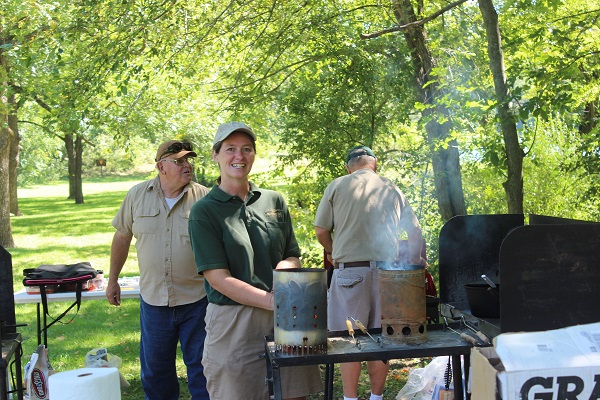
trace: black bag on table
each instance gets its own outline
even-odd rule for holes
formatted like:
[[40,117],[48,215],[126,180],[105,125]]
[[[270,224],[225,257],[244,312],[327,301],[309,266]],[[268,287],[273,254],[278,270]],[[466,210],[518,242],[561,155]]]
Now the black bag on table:
[[81,263],[71,264],[41,265],[36,268],[24,270],[24,277],[23,285],[28,286],[57,285],[67,283],[72,283],[83,282],[95,278],[97,274],[97,270],[93,268],[89,262],[79,262]]
[[54,320],[48,325],[43,328],[45,330],[65,316],[76,305],[78,313],[81,302],[81,296],[84,282],[96,277],[98,271],[93,268],[89,262],[80,262],[75,264],[69,264],[41,265],[36,268],[28,269],[23,270],[24,278],[23,282],[24,286],[38,286],[45,315],[49,316],[47,304],[46,286],[50,285],[71,284],[76,284],[76,298],[75,302],[56,318],[50,318]]

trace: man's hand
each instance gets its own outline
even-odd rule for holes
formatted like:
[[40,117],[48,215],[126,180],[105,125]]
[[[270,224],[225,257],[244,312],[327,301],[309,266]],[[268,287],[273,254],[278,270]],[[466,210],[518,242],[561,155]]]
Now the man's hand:
[[120,285],[119,287],[118,281],[112,282],[114,281],[109,280],[106,290],[106,296],[108,300],[109,303],[116,306],[119,306],[121,302],[121,297],[120,299],[121,292]]
[[332,264],[333,264],[333,260],[332,253],[328,252],[326,252],[326,256],[328,261]]

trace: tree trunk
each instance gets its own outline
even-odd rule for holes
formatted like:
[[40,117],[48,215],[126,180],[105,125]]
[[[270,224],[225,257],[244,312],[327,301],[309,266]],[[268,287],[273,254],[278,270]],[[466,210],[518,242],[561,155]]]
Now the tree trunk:
[[[428,121],[425,125],[428,143],[431,152],[435,186],[439,210],[443,219],[447,220],[457,215],[466,215],[466,210],[457,142],[451,136],[452,123],[447,108],[437,103],[437,99],[444,95],[435,80],[430,80],[430,73],[435,66],[435,61],[432,57],[426,44],[425,34],[421,25],[413,25],[403,30],[404,36],[410,50],[415,72],[415,87],[419,101],[429,107],[423,114],[423,120]],[[417,20],[410,0],[394,0],[395,14],[400,25],[406,25]]]
[[10,217],[10,207],[8,199],[9,199],[9,176],[8,169],[9,165],[10,141],[11,134],[6,125],[7,120],[6,115],[3,115],[2,128],[0,128],[0,213],[0,244],[5,248],[10,248],[14,247],[14,240],[12,235],[12,231]]
[[579,125],[579,134],[586,135],[590,133],[597,127],[598,123],[598,105],[600,101],[596,100],[597,101],[591,101],[586,103],[583,111],[581,115],[581,121]]
[[83,204],[84,202],[82,183],[82,168],[83,144],[83,140],[82,136],[78,134],[76,137],[75,150],[75,175],[74,179],[75,181],[74,185],[75,191],[74,196],[76,204]]
[[75,141],[73,133],[67,133],[64,138],[65,146],[68,158],[69,191],[68,199],[74,199],[76,204],[83,204],[84,202],[82,190],[82,180],[81,176],[82,168],[82,151],[83,147],[82,143],[82,139],[80,135],[75,135]]
[[17,114],[18,106],[15,100],[15,95],[11,94],[8,98],[9,107],[10,107],[8,115],[8,126],[12,131],[13,135],[10,143],[9,158],[9,189],[10,211],[13,215],[18,216],[22,215],[19,208],[17,187],[18,189],[18,180],[17,182],[18,173],[20,146],[20,137],[18,129],[18,121]]
[[[459,158],[458,145],[455,139],[448,140],[448,136],[451,128],[451,123],[440,124],[436,121],[431,121],[425,125],[432,157],[432,165],[434,172],[434,180],[440,213],[445,221],[457,215],[467,215],[462,182]],[[447,148],[440,148],[442,143],[448,142]],[[442,110],[437,110],[442,114],[447,111],[444,106]],[[425,113],[425,117],[429,113]]]
[[75,199],[74,175],[75,177],[75,155],[73,135],[69,133],[64,136],[63,140],[65,144],[65,147],[67,156],[68,168],[69,186],[69,190],[68,199]]
[[[14,247],[10,217],[9,170],[10,145],[13,133],[10,128],[8,118],[10,106],[8,103],[9,91],[8,83],[4,78],[0,83],[0,178],[0,244],[5,248],[10,248]],[[7,62],[4,54],[4,50],[0,48],[0,70],[7,72]],[[0,43],[5,42],[0,39]]]
[[501,37],[497,15],[492,0],[479,0],[479,6],[485,25],[488,44],[488,54],[495,87],[495,92],[498,104],[498,114],[505,145],[507,161],[507,179],[504,184],[504,188],[507,199],[509,213],[523,213],[523,161],[524,155],[519,142],[515,120],[509,109],[509,95],[506,80],[505,67],[501,42]]

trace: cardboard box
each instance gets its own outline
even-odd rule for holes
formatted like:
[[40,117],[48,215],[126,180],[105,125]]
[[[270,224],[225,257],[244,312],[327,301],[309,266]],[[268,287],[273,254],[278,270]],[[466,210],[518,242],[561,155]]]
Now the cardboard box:
[[471,371],[470,375],[471,399],[476,400],[488,400],[499,399],[500,394],[498,388],[496,378],[498,373],[504,370],[500,360],[497,355],[493,347],[473,347],[471,351]]
[[571,327],[553,331],[506,334],[499,335],[494,341],[495,347],[473,348],[471,354],[471,391],[473,400],[583,400],[600,399],[600,324],[589,324]]

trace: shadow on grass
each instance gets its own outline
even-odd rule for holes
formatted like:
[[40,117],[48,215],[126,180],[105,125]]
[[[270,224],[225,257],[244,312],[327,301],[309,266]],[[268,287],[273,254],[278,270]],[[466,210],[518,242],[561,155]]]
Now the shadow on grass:
[[19,206],[22,215],[11,219],[13,226],[13,234],[18,235],[70,236],[103,232],[115,232],[110,223],[125,196],[126,192],[117,192],[93,194],[88,196],[84,204],[74,204],[72,200],[67,200],[55,197],[41,198],[27,198],[20,201]]

